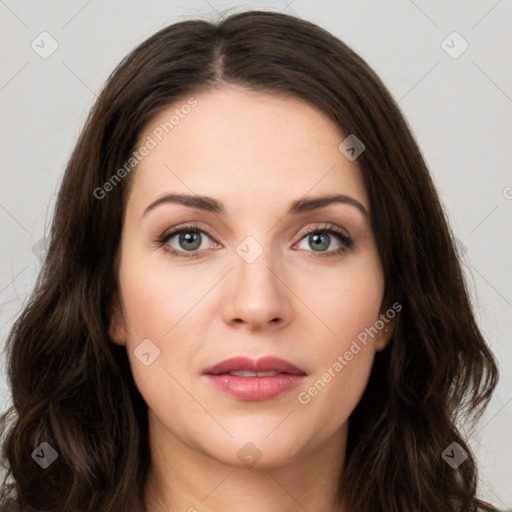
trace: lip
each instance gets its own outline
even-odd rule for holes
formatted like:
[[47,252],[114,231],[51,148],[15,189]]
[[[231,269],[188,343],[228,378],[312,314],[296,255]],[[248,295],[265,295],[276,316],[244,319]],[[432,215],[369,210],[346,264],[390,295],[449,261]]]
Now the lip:
[[306,375],[306,373],[291,363],[283,359],[271,356],[267,356],[256,359],[242,356],[238,356],[223,361],[205,370],[203,373],[216,375],[224,373],[228,373],[234,371],[247,371],[260,372],[277,371],[281,373],[296,375]]
[[[305,379],[306,373],[288,361],[270,356],[266,356],[258,359],[253,359],[246,357],[234,357],[221,362],[205,370],[203,374],[215,388],[229,395],[245,401],[262,401],[276,397],[297,386]],[[236,371],[267,372],[278,372],[275,376],[248,377],[229,375],[229,372]]]

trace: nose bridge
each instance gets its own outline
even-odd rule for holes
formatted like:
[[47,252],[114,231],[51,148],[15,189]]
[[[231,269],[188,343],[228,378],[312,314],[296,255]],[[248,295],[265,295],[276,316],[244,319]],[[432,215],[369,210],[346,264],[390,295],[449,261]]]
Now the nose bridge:
[[226,321],[251,324],[253,328],[270,322],[283,324],[290,320],[291,312],[290,298],[285,287],[277,275],[280,271],[275,270],[281,267],[270,247],[265,247],[252,236],[248,236],[235,248],[234,262],[235,268],[232,276],[233,284],[226,311]]

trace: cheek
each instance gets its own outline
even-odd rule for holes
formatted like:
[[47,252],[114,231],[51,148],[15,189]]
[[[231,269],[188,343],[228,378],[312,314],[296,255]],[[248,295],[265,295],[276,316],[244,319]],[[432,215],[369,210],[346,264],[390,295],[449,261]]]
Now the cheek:
[[356,407],[364,392],[369,378],[374,357],[374,352],[370,346],[362,346],[359,352],[349,361],[340,353],[341,359],[334,355],[330,363],[317,374],[313,376],[308,383],[309,387],[301,390],[298,399],[304,418],[314,424],[315,433],[320,439],[331,435],[347,422],[351,414]]
[[323,432],[331,432],[345,422],[359,401],[366,387],[370,375],[375,353],[374,345],[375,331],[371,329],[379,317],[384,285],[379,265],[373,260],[368,260],[356,265],[341,270],[335,279],[325,280],[325,284],[309,295],[311,309],[319,312],[318,316],[324,325],[319,326],[323,333],[318,339],[315,356],[317,362],[315,371],[308,380],[307,385],[299,390],[298,401],[308,412],[309,418],[322,417],[323,421],[317,427]]
[[170,263],[164,258],[155,258],[142,254],[138,254],[136,249],[127,245],[126,250],[127,257],[122,263],[120,270],[125,317],[131,336],[131,341],[135,342],[138,337],[149,338],[163,341],[178,322],[186,316],[191,307],[201,299],[207,289],[207,283],[200,281],[197,275],[190,272],[185,272],[177,266],[173,271]]
[[[339,351],[347,350],[347,345],[368,327],[372,326],[378,318],[384,289],[383,276],[378,262],[371,258],[367,258],[360,261],[353,261],[354,264],[344,266],[335,274],[331,271],[330,275],[324,279],[315,279],[313,284],[311,280],[303,283],[305,300],[323,323],[324,337],[327,345]],[[306,296],[306,289],[309,290]]]
[[135,274],[126,278],[123,283],[123,290],[125,313],[125,320],[128,326],[129,332],[128,342],[134,343],[140,338],[148,338],[156,340],[162,338],[168,329],[172,328],[172,322],[173,318],[172,313],[175,309],[175,305],[171,298],[173,294],[163,294],[162,282],[156,283],[147,278],[138,280]]
[[[124,319],[127,332],[127,349],[134,378],[141,393],[148,404],[156,407],[163,388],[173,397],[184,393],[172,376],[182,382],[184,373],[191,367],[204,335],[204,329],[201,322],[196,321],[206,292],[218,279],[217,275],[201,277],[198,273],[185,272],[177,266],[172,272],[167,260],[149,258],[145,255],[138,253],[136,248],[128,246],[125,249],[127,257],[122,260],[119,275],[123,299]],[[139,347],[146,347],[143,352]],[[144,357],[139,356],[150,353]]]
[[318,338],[319,341],[314,354],[315,360],[315,370],[310,376],[305,386],[298,390],[297,401],[307,412],[307,418],[322,418],[319,423],[316,419],[318,434],[329,435],[345,423],[361,398],[367,385],[375,355],[374,339],[371,329],[378,318],[380,303],[380,294],[368,287],[366,294],[361,290],[351,295],[349,300],[341,296],[338,303],[330,306],[330,315],[325,311],[326,324],[337,333],[333,335],[325,329],[326,334]]
[[167,407],[170,402],[184,408],[189,407],[188,396],[178,384],[184,380],[180,371],[189,367],[191,352],[194,348],[190,343],[182,343],[189,331],[183,331],[187,324],[185,315],[190,308],[189,301],[174,289],[175,279],[171,288],[168,278],[162,279],[161,272],[154,272],[147,266],[143,272],[124,273],[123,290],[125,319],[128,328],[127,339],[127,351],[134,381],[150,410],[158,411],[159,416],[166,417],[170,412]]

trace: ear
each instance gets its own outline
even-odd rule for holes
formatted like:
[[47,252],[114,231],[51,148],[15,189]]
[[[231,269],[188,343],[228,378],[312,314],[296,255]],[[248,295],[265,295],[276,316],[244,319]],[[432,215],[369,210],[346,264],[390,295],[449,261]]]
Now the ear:
[[115,291],[111,297],[110,306],[110,322],[108,332],[109,337],[113,343],[123,346],[126,345],[126,338],[127,340],[124,318],[117,291]]
[[377,352],[382,351],[389,343],[393,334],[395,328],[395,324],[396,316],[392,318],[387,317],[386,313],[382,313],[379,317],[384,325],[381,330],[380,328],[375,343],[375,348]]

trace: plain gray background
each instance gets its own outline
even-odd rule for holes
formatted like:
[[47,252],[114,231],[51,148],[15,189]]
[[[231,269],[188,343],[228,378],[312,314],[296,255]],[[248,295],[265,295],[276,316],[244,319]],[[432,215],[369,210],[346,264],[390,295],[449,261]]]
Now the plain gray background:
[[[40,267],[41,240],[47,230],[63,170],[88,111],[110,72],[135,45],[168,24],[196,17],[214,21],[220,16],[254,8],[294,14],[325,27],[355,50],[373,67],[398,101],[422,149],[464,254],[466,275],[472,286],[479,323],[500,363],[501,377],[491,405],[469,439],[480,463],[480,494],[503,510],[512,509],[512,442],[508,438],[512,432],[512,235],[512,190],[511,153],[512,73],[511,60],[512,6],[510,0],[455,1],[379,0],[352,1],[316,0],[225,2],[213,0],[175,1],[155,0],[141,1],[61,0],[52,2],[37,0],[0,0],[0,37],[2,45],[0,72],[1,146],[0,229],[0,344],[2,348],[13,321],[26,301]],[[5,377],[0,376],[0,406],[7,407],[10,399]],[[50,56],[51,45],[58,46]]]

